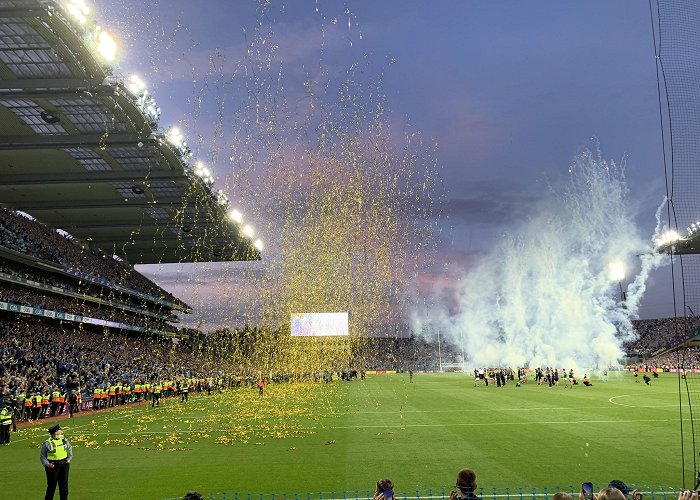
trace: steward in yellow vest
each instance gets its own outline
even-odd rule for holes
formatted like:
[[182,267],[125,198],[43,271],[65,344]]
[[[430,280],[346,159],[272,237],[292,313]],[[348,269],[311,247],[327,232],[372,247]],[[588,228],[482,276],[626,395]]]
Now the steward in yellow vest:
[[13,433],[17,430],[16,426],[16,422],[14,412],[12,407],[7,405],[1,406],[0,413],[0,445],[10,445],[10,426],[12,426]]
[[60,499],[68,499],[68,478],[70,465],[73,455],[72,448],[69,442],[65,437],[60,426],[57,424],[47,429],[52,436],[46,441],[42,445],[40,453],[40,460],[45,469],[47,480],[47,486],[45,498],[53,498],[57,484],[59,488]]

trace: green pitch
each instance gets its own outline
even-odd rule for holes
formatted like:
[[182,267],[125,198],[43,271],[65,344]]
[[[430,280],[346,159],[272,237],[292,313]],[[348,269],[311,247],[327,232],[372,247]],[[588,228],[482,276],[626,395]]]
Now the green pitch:
[[[393,478],[397,492],[453,485],[457,470],[466,466],[476,470],[480,487],[500,487],[576,485],[585,480],[604,485],[611,479],[656,486],[681,486],[679,413],[676,374],[663,374],[649,386],[634,382],[629,373],[606,382],[594,379],[594,387],[550,388],[528,383],[517,389],[512,382],[505,388],[473,386],[473,378],[464,374],[416,374],[411,385],[407,375],[369,375],[367,380],[310,385],[269,385],[263,398],[250,387],[227,391],[220,395],[193,395],[187,405],[171,398],[154,410],[147,403],[100,414],[84,414],[61,423],[75,450],[70,476],[70,499],[121,498],[155,499],[176,497],[193,488],[203,493],[227,492],[288,493],[369,489],[381,477]],[[46,479],[38,458],[38,446],[47,436],[45,423],[13,433],[11,446],[2,448],[2,491],[5,498],[42,498]],[[690,436],[690,420],[685,420],[685,431]]]

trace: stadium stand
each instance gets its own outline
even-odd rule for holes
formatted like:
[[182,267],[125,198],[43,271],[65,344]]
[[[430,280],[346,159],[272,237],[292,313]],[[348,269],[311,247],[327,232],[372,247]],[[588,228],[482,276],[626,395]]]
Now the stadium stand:
[[[99,249],[78,243],[69,237],[63,236],[51,228],[10,210],[4,209],[0,213],[0,240],[1,250],[13,250],[27,256],[43,260],[61,267],[64,272],[79,277],[83,277],[92,282],[114,287],[129,288],[144,294],[160,297],[171,302],[175,301],[173,296],[144,277],[123,262],[108,256]],[[91,273],[85,273],[83,269],[89,269]]]
[[639,336],[639,338],[625,346],[627,352],[646,357],[661,352],[678,345],[696,336],[700,327],[700,317],[690,316],[689,317],[673,318],[665,318],[637,320],[632,323]]
[[190,379],[199,383],[204,375],[221,374],[216,354],[194,355],[187,336],[193,331],[176,329],[177,313],[192,313],[191,307],[134,270],[133,264],[258,260],[263,243],[246,235],[238,210],[233,210],[225,193],[213,189],[214,176],[199,162],[195,162],[181,134],[174,128],[164,131],[159,127],[160,110],[138,76],[118,77],[112,74],[116,44],[87,10],[73,4],[48,0],[10,0],[0,3],[0,33],[3,39],[0,77],[0,247],[0,395],[15,402],[36,395],[77,391],[87,400],[96,391],[117,383],[133,386]]

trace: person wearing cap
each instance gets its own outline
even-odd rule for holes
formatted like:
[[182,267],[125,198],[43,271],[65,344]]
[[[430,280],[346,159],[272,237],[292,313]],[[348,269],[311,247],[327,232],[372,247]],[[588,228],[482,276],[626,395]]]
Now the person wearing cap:
[[68,500],[68,480],[70,464],[73,456],[72,448],[68,440],[64,436],[60,425],[56,424],[48,429],[51,437],[42,444],[40,454],[40,460],[45,469],[47,481],[47,487],[45,496],[45,500],[53,500],[56,487],[58,484],[59,490],[60,500]]
[[10,428],[12,425],[12,431],[17,432],[16,421],[13,408],[11,405],[6,404],[0,400],[0,445],[10,445]]

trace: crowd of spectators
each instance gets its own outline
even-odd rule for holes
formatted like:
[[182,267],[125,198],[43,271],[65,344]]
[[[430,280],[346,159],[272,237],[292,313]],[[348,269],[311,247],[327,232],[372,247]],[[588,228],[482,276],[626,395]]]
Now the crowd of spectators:
[[43,290],[5,282],[0,282],[0,300],[25,306],[38,308],[95,318],[144,328],[161,330],[172,329],[165,321],[156,317],[137,315],[118,308],[101,305],[80,299],[51,293]]
[[172,321],[177,321],[176,317],[171,313],[170,309],[127,293],[122,293],[117,290],[90,282],[28,266],[9,260],[0,260],[0,275],[29,280],[48,286],[59,288],[67,292],[95,298],[107,302],[123,304],[134,309],[150,310]]
[[649,358],[644,361],[645,366],[660,368],[666,370],[681,368],[686,370],[693,369],[700,369],[700,347],[685,347]]
[[66,236],[59,234],[56,230],[11,210],[0,208],[0,246],[8,248],[39,259],[55,263],[67,269],[83,271],[89,270],[96,276],[112,283],[173,302],[177,300],[173,295],[159,287],[125,263],[117,260],[98,249],[78,242]]
[[351,365],[368,370],[439,371],[442,365],[455,365],[460,363],[462,358],[458,353],[456,347],[444,341],[440,342],[436,339],[428,339],[415,336],[409,337],[380,337],[363,339],[354,351]]
[[625,346],[627,352],[647,356],[659,351],[676,346],[694,335],[700,324],[700,317],[694,316],[686,317],[637,320],[632,323],[639,336],[639,338]]
[[132,385],[136,383],[149,383],[181,377],[219,377],[231,369],[230,364],[217,357],[206,355],[185,342],[176,343],[170,338],[142,335],[129,335],[121,331],[20,315],[2,314],[0,318],[0,397],[9,400],[21,394],[45,394],[57,389],[61,391],[78,387],[88,397],[95,388],[105,388],[114,383],[122,383]]

